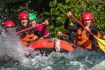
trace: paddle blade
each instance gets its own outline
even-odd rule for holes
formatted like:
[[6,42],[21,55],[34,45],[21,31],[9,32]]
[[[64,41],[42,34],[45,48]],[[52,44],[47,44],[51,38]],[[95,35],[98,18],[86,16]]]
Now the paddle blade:
[[97,40],[100,48],[104,53],[105,51],[105,40],[101,39],[97,38],[99,37],[94,36]]

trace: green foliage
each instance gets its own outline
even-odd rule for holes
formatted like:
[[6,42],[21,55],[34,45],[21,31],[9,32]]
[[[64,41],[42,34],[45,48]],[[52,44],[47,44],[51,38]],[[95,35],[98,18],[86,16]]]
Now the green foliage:
[[[71,11],[75,17],[76,16],[80,21],[81,19],[81,13],[87,11],[93,13],[96,20],[95,26],[96,24],[97,28],[98,26],[100,30],[103,34],[105,32],[104,30],[105,26],[104,21],[105,23],[105,16],[104,18],[105,12],[105,0],[100,1],[102,0],[52,0],[54,1],[50,1],[49,5],[50,9],[48,12],[44,12],[44,19],[48,19],[50,23],[49,28],[52,32],[52,36],[56,36],[56,33],[59,31],[65,32],[65,31],[64,27],[63,27],[66,16],[66,13],[69,11]],[[71,23],[72,23],[76,24],[75,23],[72,19]]]

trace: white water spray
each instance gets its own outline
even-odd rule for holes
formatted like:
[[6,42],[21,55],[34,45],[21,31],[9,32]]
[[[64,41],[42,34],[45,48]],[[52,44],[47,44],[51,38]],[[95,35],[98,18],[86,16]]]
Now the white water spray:
[[26,55],[23,54],[25,54],[27,49],[29,48],[26,47],[21,45],[20,41],[19,36],[17,36],[15,32],[14,33],[13,29],[9,29],[9,27],[6,32],[4,29],[0,28],[1,32],[0,39],[0,57],[3,57],[1,58],[5,57],[9,58],[7,57],[12,57],[22,63],[22,65],[27,64],[27,62],[28,58],[24,56]]

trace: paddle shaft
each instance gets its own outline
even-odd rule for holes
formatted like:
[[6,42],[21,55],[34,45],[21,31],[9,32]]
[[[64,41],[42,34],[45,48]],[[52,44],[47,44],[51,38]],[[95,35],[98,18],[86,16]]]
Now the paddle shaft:
[[39,24],[39,25],[34,26],[21,30],[16,32],[16,34],[18,34],[22,32],[26,31],[39,26],[43,24]]

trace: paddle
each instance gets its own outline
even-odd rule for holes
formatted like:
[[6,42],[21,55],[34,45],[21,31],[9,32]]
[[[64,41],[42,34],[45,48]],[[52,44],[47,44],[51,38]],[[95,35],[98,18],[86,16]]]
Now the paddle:
[[26,31],[39,26],[43,24],[39,24],[39,25],[34,26],[21,30],[16,32],[16,34],[18,34],[22,32]]
[[76,19],[78,18],[76,18],[72,15],[70,16],[80,25],[92,35],[98,42],[100,48],[104,53],[105,51],[105,40],[101,39],[96,36],[94,35],[96,34],[94,34],[90,31],[86,29],[84,25],[79,21]]

